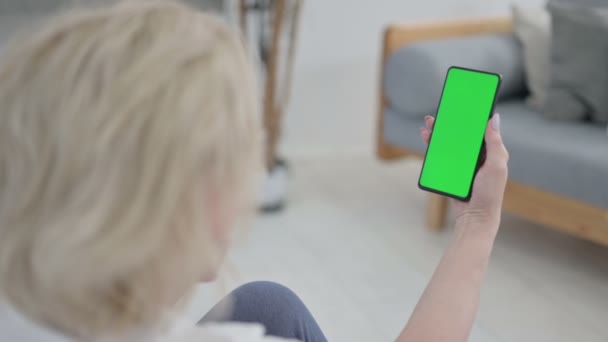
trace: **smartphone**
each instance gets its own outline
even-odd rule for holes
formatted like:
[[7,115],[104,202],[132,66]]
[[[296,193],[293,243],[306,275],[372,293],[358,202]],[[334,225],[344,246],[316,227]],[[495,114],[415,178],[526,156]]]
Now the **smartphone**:
[[418,184],[421,189],[463,201],[469,201],[471,197],[474,178],[481,164],[481,158],[485,156],[485,147],[484,138],[487,124],[493,113],[497,95],[501,82],[501,76],[498,74],[453,66],[448,70],[437,112],[434,126],[426,153]]

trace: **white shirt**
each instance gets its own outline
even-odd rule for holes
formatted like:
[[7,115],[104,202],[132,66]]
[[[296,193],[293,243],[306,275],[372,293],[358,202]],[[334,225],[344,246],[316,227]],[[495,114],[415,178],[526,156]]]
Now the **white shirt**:
[[[172,327],[169,331],[161,334],[154,334],[143,332],[127,340],[134,342],[288,342],[287,340],[265,336],[264,328],[260,325],[231,323],[227,324],[211,324],[200,326],[184,318],[176,318]],[[51,330],[36,324],[11,308],[7,305],[0,304],[0,342],[77,342]]]

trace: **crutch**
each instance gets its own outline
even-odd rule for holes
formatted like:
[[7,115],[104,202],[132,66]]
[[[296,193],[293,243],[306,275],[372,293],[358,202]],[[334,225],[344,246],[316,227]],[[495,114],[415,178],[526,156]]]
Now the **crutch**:
[[[266,31],[263,26],[260,33],[260,53],[265,66],[265,78],[263,108],[263,119],[266,136],[266,162],[269,170],[273,168],[277,159],[277,152],[281,134],[282,122],[291,93],[291,87],[301,11],[302,0],[257,0],[251,3],[246,0],[240,0],[239,8],[240,26],[246,36],[248,36],[248,24],[247,15],[250,10],[256,10],[262,14],[268,10],[271,19],[272,27],[270,43],[267,47],[265,37]],[[288,35],[288,42],[285,71],[280,79],[280,66],[281,38],[286,30]],[[293,3],[292,7],[288,9],[288,3]]]

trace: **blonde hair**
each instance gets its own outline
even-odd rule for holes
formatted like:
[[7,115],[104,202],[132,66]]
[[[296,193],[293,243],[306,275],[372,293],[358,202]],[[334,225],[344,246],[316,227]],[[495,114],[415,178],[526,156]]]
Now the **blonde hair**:
[[254,76],[240,38],[219,20],[172,1],[136,1],[103,8],[75,10],[55,18],[24,39],[11,45],[0,59],[0,295],[26,316],[71,336],[84,339],[125,331],[161,320],[171,300],[186,293],[205,270],[213,268],[221,254],[206,207],[213,200],[250,204],[250,184],[262,162]]

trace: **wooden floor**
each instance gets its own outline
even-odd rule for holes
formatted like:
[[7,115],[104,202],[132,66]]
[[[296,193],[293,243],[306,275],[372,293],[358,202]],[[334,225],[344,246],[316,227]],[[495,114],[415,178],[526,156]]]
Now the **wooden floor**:
[[[200,288],[190,313],[194,319],[203,314],[221,293],[241,283],[254,280],[271,280],[280,282],[294,289],[309,306],[331,341],[392,341],[406,321],[450,237],[450,232],[434,233],[424,229],[426,195],[416,189],[416,179],[420,165],[417,161],[407,160],[393,164],[381,164],[368,157],[295,160],[293,167],[292,195],[289,209],[276,216],[261,217],[248,232],[234,252],[232,266],[241,274],[226,281],[226,285],[205,285]],[[586,341],[608,341],[608,250],[506,215],[499,235],[484,290],[480,312],[472,341]]]

